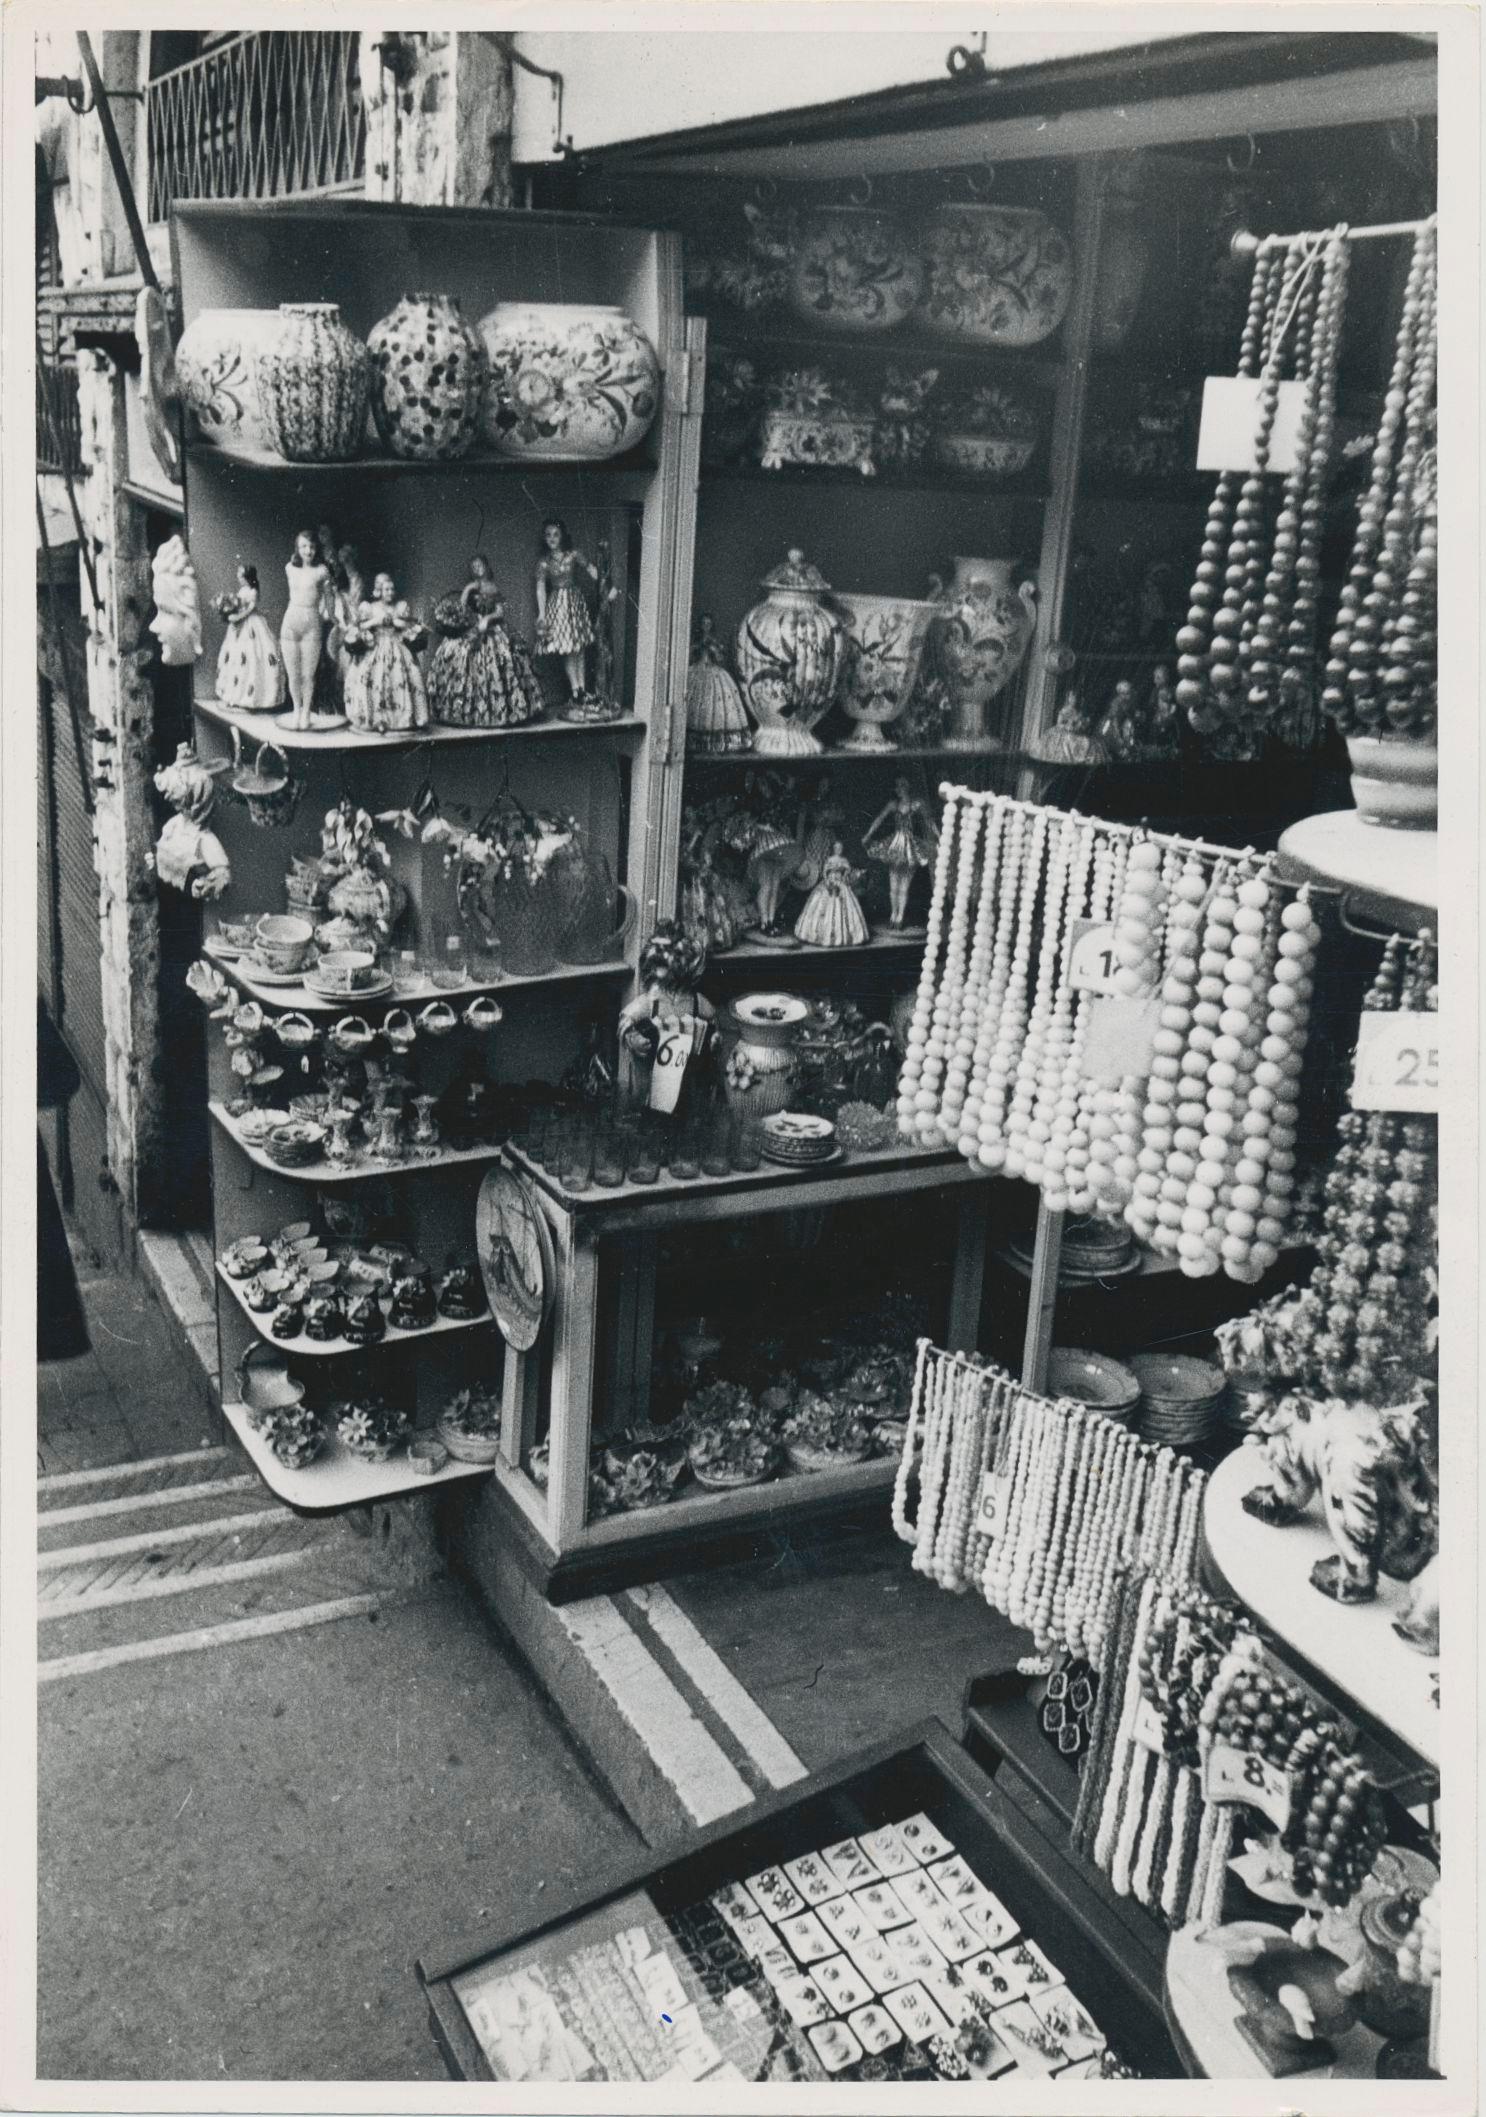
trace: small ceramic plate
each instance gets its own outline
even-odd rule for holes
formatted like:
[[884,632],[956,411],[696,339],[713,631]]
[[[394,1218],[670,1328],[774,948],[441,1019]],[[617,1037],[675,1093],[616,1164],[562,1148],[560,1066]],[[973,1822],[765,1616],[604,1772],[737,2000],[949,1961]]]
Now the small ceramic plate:
[[215,934],[208,937],[203,944],[204,951],[208,956],[224,961],[235,961],[243,954],[240,946],[219,934]]
[[348,1007],[355,1003],[383,997],[391,992],[393,984],[392,976],[384,971],[368,982],[357,985],[354,991],[347,992],[319,979],[313,971],[303,977],[305,988],[319,998],[346,1003]]
[[273,970],[258,957],[245,951],[239,958],[240,968],[253,982],[276,988],[301,985],[304,981],[304,974],[302,970],[286,973]]

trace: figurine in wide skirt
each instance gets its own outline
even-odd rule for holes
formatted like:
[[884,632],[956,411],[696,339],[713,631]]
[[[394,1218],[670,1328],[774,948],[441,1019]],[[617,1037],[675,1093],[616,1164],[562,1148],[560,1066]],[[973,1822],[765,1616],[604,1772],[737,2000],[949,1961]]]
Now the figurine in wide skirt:
[[282,705],[285,694],[284,663],[272,631],[258,609],[260,590],[256,567],[238,565],[236,592],[219,597],[215,605],[227,628],[218,659],[215,689],[219,704],[250,711],[275,710]]
[[[586,664],[587,651],[595,639],[595,630],[584,593],[576,580],[580,571],[596,584],[600,582],[599,569],[576,548],[566,524],[556,516],[543,523],[535,581],[537,616],[536,655],[560,657],[572,703],[589,699]],[[618,586],[609,586],[606,599],[613,602],[619,595]]]
[[726,667],[724,644],[718,639],[711,615],[701,615],[686,686],[687,748],[702,754],[736,754],[753,748],[753,733],[739,687]]
[[428,725],[429,713],[423,678],[415,655],[426,637],[425,628],[414,618],[407,602],[397,598],[393,578],[382,572],[375,577],[371,599],[358,605],[354,627],[346,629],[345,644],[356,659],[345,685],[345,709],[352,726],[366,733],[403,732]]
[[897,778],[893,798],[868,827],[862,843],[869,859],[887,868],[890,909],[889,928],[898,932],[905,930],[909,895],[915,873],[934,864],[939,842],[939,831],[926,801],[914,792],[907,778]]
[[807,945],[829,948],[859,946],[870,938],[870,930],[853,887],[854,871],[839,839],[824,862],[821,878],[812,890],[794,928],[796,938]]
[[427,698],[434,719],[446,725],[484,728],[518,725],[539,717],[544,707],[541,688],[526,647],[510,633],[505,620],[505,600],[483,555],[477,553],[470,561],[470,578],[461,591],[442,597],[434,610],[434,624],[442,635],[427,669]]

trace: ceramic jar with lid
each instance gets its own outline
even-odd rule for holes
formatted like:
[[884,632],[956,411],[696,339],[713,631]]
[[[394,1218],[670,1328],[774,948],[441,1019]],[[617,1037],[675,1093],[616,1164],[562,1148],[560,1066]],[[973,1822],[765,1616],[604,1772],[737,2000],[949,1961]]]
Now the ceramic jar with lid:
[[844,665],[846,632],[843,620],[826,602],[831,585],[799,548],[791,548],[784,561],[762,577],[766,595],[743,619],[736,638],[736,661],[745,703],[758,725],[753,748],[764,757],[818,754],[822,746],[812,731],[833,703]]
[[466,452],[475,436],[487,377],[485,349],[452,297],[429,293],[408,294],[370,331],[367,342],[372,361],[371,410],[380,439],[393,455],[421,461],[453,460]]
[[973,345],[1024,347],[1039,343],[1058,329],[1067,310],[1073,283],[1073,259],[1067,239],[1040,210],[962,201],[944,203],[926,218],[921,234],[926,279],[919,312],[922,325],[947,339]]
[[724,1011],[720,1027],[723,1056],[723,1081],[727,1100],[733,1111],[751,1118],[762,1118],[787,1108],[800,1076],[799,1039],[811,1016],[810,1003],[795,993],[758,993],[741,996]]
[[271,445],[287,460],[312,462],[345,460],[358,453],[365,431],[372,365],[367,346],[344,326],[336,303],[286,303],[279,305],[279,327],[256,356],[255,378]]
[[988,707],[1013,679],[1026,653],[1036,621],[1036,589],[1031,581],[1012,586],[1013,560],[956,557],[954,576],[948,585],[932,577],[938,614],[929,634],[932,663],[951,700],[952,718],[946,746],[957,749],[994,750],[1002,745],[988,727]]
[[639,446],[653,422],[660,400],[660,370],[655,351],[639,325],[619,307],[578,304],[504,302],[483,318],[478,328],[490,366],[480,427],[488,443],[502,456],[571,462],[603,460]]
[[923,267],[908,235],[895,217],[868,205],[843,204],[823,207],[805,217],[790,266],[789,302],[795,314],[808,325],[851,335],[874,335],[895,328],[912,312],[923,287]]

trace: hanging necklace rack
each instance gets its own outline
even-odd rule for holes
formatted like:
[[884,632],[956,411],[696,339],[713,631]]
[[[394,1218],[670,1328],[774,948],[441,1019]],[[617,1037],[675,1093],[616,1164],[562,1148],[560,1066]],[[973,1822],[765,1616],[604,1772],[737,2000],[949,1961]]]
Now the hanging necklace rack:
[[[1314,243],[1323,239],[1323,233],[1304,231],[1294,234],[1272,234],[1262,237],[1240,229],[1231,237],[1230,250],[1235,259],[1254,258],[1299,243]],[[1416,235],[1423,227],[1434,225],[1437,216],[1431,215],[1426,218],[1350,228],[1346,232],[1344,240],[1355,242]]]

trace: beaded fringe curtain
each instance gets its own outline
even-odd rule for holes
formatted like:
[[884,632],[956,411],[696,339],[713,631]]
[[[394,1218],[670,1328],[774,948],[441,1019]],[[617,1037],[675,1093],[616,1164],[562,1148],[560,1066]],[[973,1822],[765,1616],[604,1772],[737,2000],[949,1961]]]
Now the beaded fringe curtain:
[[[1294,1196],[1298,1098],[1320,930],[1305,888],[1288,898],[1269,858],[1142,831],[1002,796],[948,785],[925,949],[898,1095],[899,1132],[926,1145],[955,1145],[968,1160],[1039,1185],[1050,1208],[1124,1219],[1141,1240],[1176,1255],[1183,1273],[1256,1282],[1278,1259]],[[1089,921],[1110,927],[1105,964],[1076,972],[1072,954]],[[1116,1003],[1126,1003],[1118,1041],[1111,1041]],[[1132,1037],[1129,1002],[1144,1003]]]

